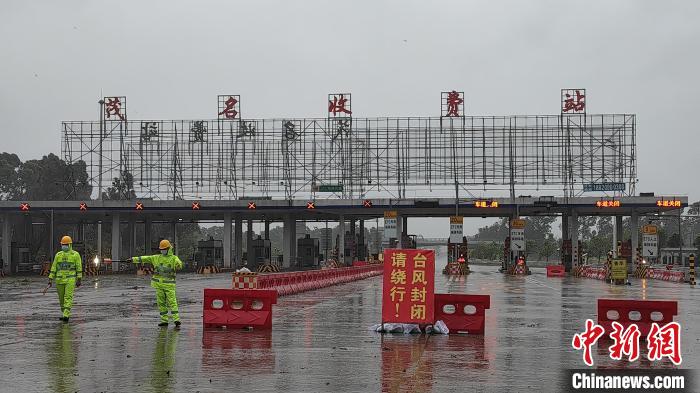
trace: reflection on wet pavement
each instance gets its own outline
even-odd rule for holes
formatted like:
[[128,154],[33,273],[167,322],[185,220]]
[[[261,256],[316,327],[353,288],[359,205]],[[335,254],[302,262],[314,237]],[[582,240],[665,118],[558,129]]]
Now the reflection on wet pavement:
[[[230,287],[230,277],[225,274],[213,276],[184,275],[177,280],[183,325],[181,331],[156,327],[159,318],[147,277],[90,277],[75,295],[74,316],[67,326],[58,321],[60,311],[55,296],[41,295],[45,278],[5,278],[0,281],[0,360],[2,391],[107,392],[143,391],[162,392],[277,391],[342,392],[375,391],[403,392],[458,391],[559,391],[559,370],[582,367],[581,354],[571,349],[571,337],[583,328],[585,318],[596,318],[596,298],[678,299],[682,327],[684,368],[693,368],[700,360],[698,341],[700,316],[694,312],[693,289],[686,285],[657,281],[633,280],[633,286],[615,287],[594,279],[546,278],[543,269],[533,269],[533,276],[511,277],[497,273],[498,266],[473,266],[473,273],[466,277],[449,278],[436,274],[436,289],[440,292],[458,292],[491,295],[491,309],[487,311],[485,336],[453,335],[449,336],[381,335],[368,331],[369,325],[379,322],[381,311],[381,281],[379,277],[281,298],[275,307],[273,332],[202,329],[202,290],[206,287]],[[667,362],[653,364],[643,359],[634,363],[614,362],[607,357],[607,343],[601,343],[593,355],[598,368],[624,367],[641,368],[674,366]]]

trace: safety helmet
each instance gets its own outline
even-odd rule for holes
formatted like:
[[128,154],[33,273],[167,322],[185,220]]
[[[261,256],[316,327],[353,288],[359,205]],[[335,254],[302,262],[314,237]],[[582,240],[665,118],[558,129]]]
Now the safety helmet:
[[65,245],[72,244],[72,239],[71,237],[66,235],[62,237],[60,243],[61,245]]
[[162,239],[159,244],[159,248],[160,250],[164,250],[169,248],[171,247],[171,243],[166,239]]

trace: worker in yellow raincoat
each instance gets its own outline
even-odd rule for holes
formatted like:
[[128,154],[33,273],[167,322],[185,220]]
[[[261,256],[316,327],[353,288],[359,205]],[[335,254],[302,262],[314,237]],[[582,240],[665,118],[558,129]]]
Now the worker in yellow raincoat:
[[61,240],[61,251],[57,252],[55,256],[50,270],[48,287],[52,286],[53,279],[55,281],[62,313],[60,320],[64,322],[68,322],[71,315],[74,289],[81,286],[82,272],[82,262],[80,254],[72,249],[72,240],[70,236],[63,236]]
[[181,324],[176,296],[176,270],[182,269],[183,265],[182,261],[174,254],[171,243],[167,240],[162,240],[159,245],[160,254],[147,256],[137,256],[128,259],[135,263],[149,264],[153,265],[154,273],[151,280],[151,285],[156,291],[156,298],[160,314],[160,322],[158,326],[167,327],[169,322],[168,312],[178,329]]

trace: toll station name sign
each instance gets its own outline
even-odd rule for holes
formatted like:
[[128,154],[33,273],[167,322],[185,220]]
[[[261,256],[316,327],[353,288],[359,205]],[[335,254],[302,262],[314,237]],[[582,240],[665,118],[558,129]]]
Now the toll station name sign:
[[382,322],[427,324],[434,322],[434,286],[435,256],[433,250],[407,249],[386,249],[384,253],[384,273],[382,307]]

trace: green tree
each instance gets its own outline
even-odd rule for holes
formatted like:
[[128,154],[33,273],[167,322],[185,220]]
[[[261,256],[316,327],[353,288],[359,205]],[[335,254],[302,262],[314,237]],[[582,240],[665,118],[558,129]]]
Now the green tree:
[[545,240],[541,242],[537,250],[537,252],[540,257],[544,257],[547,262],[549,262],[549,258],[557,252],[558,244],[554,238],[551,234]]
[[479,240],[490,240],[503,241],[508,235],[508,218],[505,217],[500,219],[496,222],[490,225],[485,227],[479,228],[475,238]]
[[102,198],[106,200],[129,200],[136,199],[136,194],[134,190],[134,182],[133,175],[127,171],[122,171],[120,177],[113,177],[112,186],[107,188],[105,192],[102,193]]
[[18,173],[21,162],[17,155],[8,153],[0,153],[0,200],[5,200],[10,198],[15,192],[17,185],[18,177]]
[[612,237],[599,234],[594,232],[594,236],[586,242],[585,247],[586,251],[588,252],[589,256],[597,258],[598,262],[600,262],[601,258],[605,257],[610,250],[612,246]]
[[[92,190],[86,169],[86,165],[82,160],[75,163],[67,163],[54,154],[50,154],[39,160],[30,160],[23,163],[17,168],[16,179],[9,191],[9,199],[18,200],[89,200]],[[9,166],[14,163],[11,157]]]

